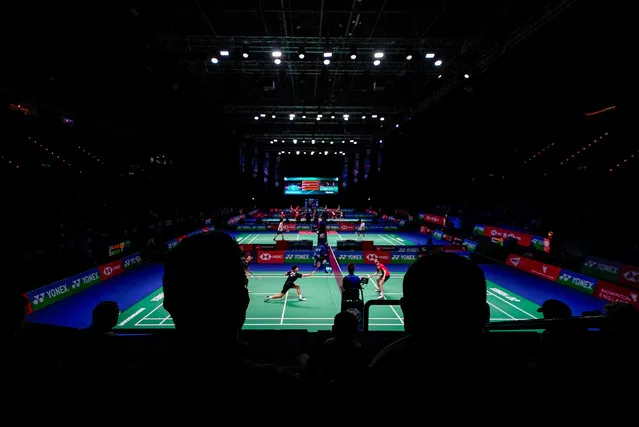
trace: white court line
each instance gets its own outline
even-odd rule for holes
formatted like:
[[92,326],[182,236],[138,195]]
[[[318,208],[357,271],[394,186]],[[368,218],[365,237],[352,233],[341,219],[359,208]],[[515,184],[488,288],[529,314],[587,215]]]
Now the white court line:
[[173,320],[172,319],[170,315],[167,315],[160,323],[160,325],[163,325],[165,321],[166,322],[169,319]]
[[[402,325],[404,325],[404,321],[402,317],[400,316],[396,310],[393,305],[389,305],[388,307],[392,310],[400,321]],[[386,297],[387,296],[384,296],[384,300],[387,300]]]
[[150,315],[163,306],[162,302],[161,304],[160,302],[154,309],[150,311],[141,319],[137,322],[136,321],[135,326],[138,326],[139,323],[143,321],[150,316]]
[[397,244],[380,234],[377,234],[377,235],[380,239],[384,239],[385,240],[392,245],[396,245]]
[[492,307],[496,309],[510,318],[510,319],[517,320],[516,318],[503,310],[492,303],[487,301],[488,304]]
[[495,294],[491,293],[493,292],[488,291],[486,295],[490,295],[504,302],[518,310],[523,313],[529,316],[534,319],[537,319],[537,317],[529,313],[513,304],[508,301],[503,299]]
[[388,239],[391,239],[397,242],[396,244],[399,245],[404,246],[405,244],[397,238],[392,236],[388,234],[386,235]]
[[255,237],[253,237],[253,239],[248,243],[251,244],[252,244],[255,239],[260,235],[256,234],[255,233]]
[[344,240],[344,239],[338,231],[337,233],[337,237],[338,235],[339,239]]
[[288,293],[287,291],[285,295],[284,302],[282,312],[280,320],[280,324],[283,324],[285,317],[286,306],[288,298]]

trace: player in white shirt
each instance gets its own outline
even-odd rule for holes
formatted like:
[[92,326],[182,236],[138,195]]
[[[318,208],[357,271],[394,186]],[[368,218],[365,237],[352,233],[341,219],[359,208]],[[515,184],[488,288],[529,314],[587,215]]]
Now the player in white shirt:
[[284,232],[284,221],[282,220],[280,220],[277,230],[276,235],[273,239],[275,242],[278,235],[279,237],[281,234],[281,240],[285,240],[284,237],[283,230]]
[[365,238],[365,222],[361,219],[360,218],[357,228],[357,240],[360,236],[363,238]]

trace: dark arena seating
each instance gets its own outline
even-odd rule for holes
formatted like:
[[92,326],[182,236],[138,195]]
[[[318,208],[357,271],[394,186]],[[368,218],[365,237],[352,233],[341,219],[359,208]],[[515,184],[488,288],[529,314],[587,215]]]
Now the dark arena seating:
[[359,1],[223,1],[197,0],[178,5],[149,2],[6,6],[8,41],[0,85],[0,166],[3,172],[3,279],[0,288],[3,340],[1,425],[190,425],[207,422],[262,422],[372,425],[395,422],[461,423],[565,420],[576,425],[632,417],[635,385],[639,328],[639,226],[629,202],[636,191],[639,151],[634,143],[619,43],[624,28],[615,4],[544,0],[535,2]]

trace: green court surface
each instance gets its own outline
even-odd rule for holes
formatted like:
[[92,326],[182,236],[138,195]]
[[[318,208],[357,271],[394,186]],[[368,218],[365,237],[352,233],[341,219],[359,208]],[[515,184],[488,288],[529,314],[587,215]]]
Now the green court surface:
[[[297,280],[307,301],[299,301],[295,290],[289,291],[285,298],[264,302],[265,296],[280,292],[285,279],[284,274],[269,273],[261,276],[254,276],[249,283],[251,301],[248,308],[244,329],[305,329],[310,331],[330,330],[334,316],[340,309],[340,293],[333,274],[318,273],[314,276]],[[159,329],[174,328],[170,315],[164,309],[162,303],[163,295],[161,287],[121,314],[117,329]],[[538,305],[522,298],[491,282],[487,282],[488,290],[487,301],[491,308],[491,322],[539,318],[537,311]],[[370,311],[369,326],[371,330],[386,330],[399,331],[403,330],[403,314],[399,306],[372,306]],[[400,297],[403,274],[395,273],[384,287],[386,299],[396,300]],[[223,294],[219,299],[209,299],[197,304],[200,310],[215,311],[217,305],[225,303]],[[365,286],[364,300],[375,299],[378,295],[372,282]],[[450,317],[455,316],[455,292],[450,293]],[[211,329],[215,328],[215,316],[211,314]],[[424,309],[427,310],[428,302],[424,301]],[[299,271],[307,273],[311,271]]]
[[[418,243],[394,234],[382,233],[367,233],[364,238],[359,239],[364,240],[373,241],[375,245],[392,245],[396,246],[409,245],[414,245]],[[251,233],[249,234],[241,234],[236,237],[236,241],[241,244],[272,244],[276,233]],[[356,240],[358,234],[352,233],[329,232],[327,237],[329,245],[336,246],[338,241],[343,240]],[[284,240],[308,240],[317,241],[317,233],[312,233],[284,232]]]

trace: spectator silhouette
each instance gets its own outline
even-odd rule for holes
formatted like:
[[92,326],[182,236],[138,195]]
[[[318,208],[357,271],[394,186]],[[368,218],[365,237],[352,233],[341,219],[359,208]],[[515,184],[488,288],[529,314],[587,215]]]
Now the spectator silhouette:
[[333,406],[342,407],[351,403],[347,400],[336,400],[335,396],[346,396],[354,384],[360,384],[363,378],[364,372],[369,360],[367,353],[357,338],[358,322],[356,315],[348,311],[342,311],[335,316],[332,330],[333,336],[325,341],[314,355],[309,358],[307,368],[309,379],[314,386],[314,390],[317,396],[321,398],[328,398]]
[[127,374],[123,370],[124,365],[128,362],[127,355],[123,353],[122,343],[112,331],[118,321],[120,309],[117,303],[113,301],[102,301],[95,306],[92,313],[92,323],[86,328],[78,330],[73,340],[67,349],[68,353],[65,358],[69,375],[75,394],[75,401],[88,408],[96,401],[108,400],[117,391],[118,383],[115,378],[121,378]]
[[[228,234],[218,231],[192,237],[179,243],[167,256],[163,282],[164,306],[174,320],[177,339],[174,351],[162,368],[163,385],[174,399],[165,409],[174,415],[187,414],[196,418],[211,413],[213,407],[222,410],[243,407],[246,397],[250,399],[251,413],[244,412],[243,416],[262,414],[263,410],[281,406],[283,396],[303,396],[299,379],[290,372],[273,366],[258,366],[250,362],[247,347],[238,341],[250,300],[246,284],[247,280],[241,259],[242,253],[236,241]],[[199,304],[215,295],[224,295],[224,299],[215,302],[213,306],[203,307]],[[296,409],[301,410],[304,402],[301,398]]]
[[[451,402],[462,402],[467,399],[477,403],[485,396],[489,382],[497,380],[500,372],[513,372],[508,369],[509,357],[505,354],[495,358],[492,352],[492,346],[485,333],[485,326],[490,316],[486,301],[486,283],[483,271],[470,260],[450,253],[439,253],[419,258],[410,266],[403,280],[403,295],[399,303],[403,312],[406,336],[390,344],[377,355],[371,364],[367,383],[369,387],[402,390],[402,410],[413,413],[425,411],[425,405],[430,404],[432,409],[444,411],[451,408]],[[429,389],[438,391],[429,394],[426,402],[425,396]],[[499,360],[499,369],[493,366]],[[411,390],[423,390],[418,393]]]
[[114,336],[112,331],[118,321],[120,313],[120,309],[117,303],[113,301],[102,301],[96,305],[92,313],[92,322],[90,326],[79,331],[80,335],[91,337]]

